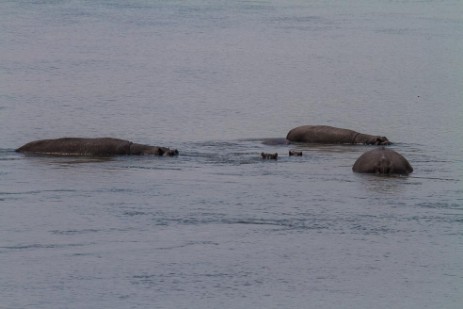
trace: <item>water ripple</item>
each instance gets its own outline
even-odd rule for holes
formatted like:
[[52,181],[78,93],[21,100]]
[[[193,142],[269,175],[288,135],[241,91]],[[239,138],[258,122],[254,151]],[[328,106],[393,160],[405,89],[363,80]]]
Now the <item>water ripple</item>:
[[0,247],[0,249],[13,250],[18,250],[39,249],[60,249],[72,247],[80,247],[89,245],[91,243],[88,243],[84,244],[23,244],[19,245],[4,246]]

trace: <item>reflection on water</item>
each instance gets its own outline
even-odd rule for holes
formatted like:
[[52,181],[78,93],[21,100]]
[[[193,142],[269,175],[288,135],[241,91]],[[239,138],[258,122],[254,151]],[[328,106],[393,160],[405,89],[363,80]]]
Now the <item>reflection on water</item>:
[[413,185],[422,185],[422,183],[416,182],[411,181],[410,176],[390,175],[383,175],[361,174],[357,174],[358,180],[358,184],[366,190],[371,192],[373,194],[396,194],[407,187]]

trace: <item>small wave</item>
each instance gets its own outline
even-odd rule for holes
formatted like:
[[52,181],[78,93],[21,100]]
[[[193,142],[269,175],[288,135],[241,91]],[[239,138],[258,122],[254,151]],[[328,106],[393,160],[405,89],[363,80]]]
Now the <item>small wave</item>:
[[58,249],[72,247],[80,247],[89,245],[87,244],[22,244],[22,245],[2,246],[0,249],[13,250],[18,250],[37,249]]
[[140,211],[125,211],[123,214],[123,215],[131,217],[136,216],[140,216],[147,215],[148,213]]
[[[212,225],[226,225],[247,226],[247,228],[265,231],[277,231],[302,232],[311,231],[320,232],[324,231],[338,233],[360,234],[365,235],[380,235],[400,233],[406,231],[408,225],[406,224],[397,229],[384,224],[384,217],[380,217],[372,216],[368,217],[362,216],[354,216],[346,217],[332,216],[328,217],[303,214],[284,218],[278,217],[273,218],[255,217],[236,217],[218,213],[196,214],[187,215],[183,217],[174,217],[164,214],[140,211],[126,211],[123,215],[131,217],[140,216],[151,221],[154,225],[163,226],[189,225],[193,226]],[[408,218],[397,218],[396,220],[407,222]],[[434,222],[440,218],[431,218]],[[461,217],[459,217],[454,220],[461,220]]]
[[431,177],[417,176],[413,176],[409,175],[406,177],[411,178],[418,179],[433,180],[450,181],[456,182],[460,182],[460,180],[458,179],[447,178],[435,177]]
[[438,202],[421,202],[416,205],[419,207],[427,208],[442,209],[456,209],[461,210],[463,209],[463,205],[461,204],[456,203]]
[[44,193],[60,193],[73,192],[77,192],[77,190],[67,189],[59,189],[55,190],[35,190],[31,191],[13,192],[0,192],[0,196],[3,195],[7,196],[22,195],[34,195]]
[[18,156],[14,149],[8,149],[0,148],[0,161],[7,161],[20,160],[22,156]]
[[250,225],[274,227],[280,229],[301,229],[306,230],[313,229],[317,230],[328,229],[330,225],[320,222],[316,222],[319,220],[309,219],[299,219],[295,218],[289,219],[277,219],[255,218],[227,218],[222,215],[218,214],[214,216],[193,217],[181,218],[156,218],[155,221],[157,225],[169,225],[173,224],[186,225],[221,224],[230,225]]
[[54,230],[49,232],[56,235],[73,235],[78,234],[95,233],[101,231],[97,229],[83,229],[81,230]]

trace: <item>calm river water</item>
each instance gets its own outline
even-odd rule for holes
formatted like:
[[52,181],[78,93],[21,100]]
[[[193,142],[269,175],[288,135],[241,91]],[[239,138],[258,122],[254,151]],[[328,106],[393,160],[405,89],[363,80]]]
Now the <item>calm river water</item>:
[[[463,303],[463,6],[461,1],[394,1],[367,0],[342,1],[262,0],[124,1],[120,0],[18,1],[1,0],[0,9],[0,308],[457,308]],[[351,173],[352,163],[373,146],[294,146],[261,144],[262,138],[284,137],[291,128],[304,124],[325,124],[388,137],[395,144],[390,147],[404,155],[416,170],[408,177],[381,177]],[[34,157],[14,153],[14,149],[32,140],[65,136],[114,137],[179,149],[177,158],[120,157],[111,159]],[[279,152],[279,161],[261,161],[259,153]],[[288,157],[288,150],[295,147],[305,152],[303,157]]]

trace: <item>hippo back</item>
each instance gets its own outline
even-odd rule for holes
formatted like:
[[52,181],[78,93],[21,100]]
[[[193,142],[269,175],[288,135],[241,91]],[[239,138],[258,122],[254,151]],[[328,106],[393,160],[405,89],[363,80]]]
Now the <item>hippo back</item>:
[[329,126],[319,125],[304,125],[295,128],[289,131],[286,138],[291,142],[308,143],[330,143],[334,144],[343,143],[353,143],[356,135],[360,134],[352,130],[333,127]]
[[130,153],[130,146],[131,142],[124,140],[112,138],[80,138],[64,137],[66,138],[39,140],[28,143],[15,150],[19,152],[52,155],[57,155],[80,156],[84,155],[93,156],[103,156],[122,155]]
[[390,149],[383,147],[381,147],[376,149],[366,152],[359,157],[354,164],[352,168],[354,172],[363,173],[390,174],[397,174],[406,175],[413,172],[413,168],[407,160],[407,159],[400,154]]

